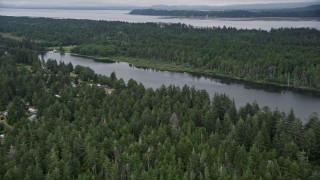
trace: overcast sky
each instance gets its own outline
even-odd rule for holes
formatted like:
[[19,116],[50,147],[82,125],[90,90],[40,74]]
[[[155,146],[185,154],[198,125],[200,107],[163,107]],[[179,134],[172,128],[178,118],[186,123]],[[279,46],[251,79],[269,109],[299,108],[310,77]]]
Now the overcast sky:
[[214,5],[212,6],[219,5],[237,4],[266,3],[270,3],[293,2],[315,2],[318,0],[0,0],[0,2],[7,4],[16,5],[47,5],[66,6],[89,5],[127,5],[132,6],[130,5],[144,6],[164,4],[167,5]]

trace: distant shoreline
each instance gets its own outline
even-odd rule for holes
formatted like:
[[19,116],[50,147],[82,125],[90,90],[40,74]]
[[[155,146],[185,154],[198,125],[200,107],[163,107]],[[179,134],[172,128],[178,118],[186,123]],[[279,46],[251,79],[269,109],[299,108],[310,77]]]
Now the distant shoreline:
[[42,9],[16,9],[0,8],[0,16],[19,17],[44,18],[61,19],[84,19],[98,21],[113,21],[133,23],[154,23],[175,24],[179,23],[196,28],[208,28],[223,27],[241,29],[260,30],[271,31],[272,29],[287,28],[304,28],[315,29],[320,30],[320,18],[316,19],[301,18],[297,19],[271,18],[215,18],[215,19],[200,17],[189,18],[185,17],[159,16],[149,16],[129,14],[130,10],[60,10],[56,10],[52,9],[48,10]]
[[121,5],[113,4],[115,5],[109,4],[110,5],[104,4],[97,4],[81,5],[77,5],[73,4],[72,6],[68,6],[59,4],[46,5],[41,3],[19,4],[12,3],[0,2],[0,8],[23,9],[52,9],[75,10],[123,10],[146,9],[156,9],[161,10],[159,9],[174,10],[199,10],[203,11],[222,10],[254,10],[287,9],[291,9],[302,8],[310,6],[319,5],[319,2],[313,1],[315,2],[286,2],[288,3],[281,2],[275,3],[277,2],[271,3],[249,3],[251,4],[234,3],[222,5],[204,5],[206,4],[190,5],[181,4],[173,5],[159,4],[149,5],[135,4]]
[[266,9],[268,10],[260,9],[256,9],[246,10],[242,9],[222,10],[211,10],[207,11],[201,10],[183,10],[151,9],[136,9],[131,11],[130,14],[144,15],[157,16],[184,17],[190,17],[188,18],[201,17],[206,19],[217,18],[261,18],[265,19],[270,18],[274,19],[283,18],[289,19],[294,18],[315,18],[320,19],[320,5],[313,5],[309,6],[300,8],[280,9]]
[[[202,16],[195,17],[177,16],[166,16],[168,17],[163,17],[160,19],[186,19],[205,20],[212,20],[231,21],[320,21],[320,17],[260,17],[242,18],[223,18],[215,17],[217,18],[211,17],[207,18]],[[136,14],[131,14],[134,15]]]

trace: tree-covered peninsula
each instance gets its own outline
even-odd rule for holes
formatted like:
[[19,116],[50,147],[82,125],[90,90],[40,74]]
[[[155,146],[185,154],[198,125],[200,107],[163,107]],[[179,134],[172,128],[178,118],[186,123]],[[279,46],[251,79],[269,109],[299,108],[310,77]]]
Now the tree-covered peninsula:
[[204,11],[196,10],[175,10],[153,9],[137,9],[130,11],[130,14],[137,15],[161,16],[181,17],[190,18],[220,18],[320,18],[320,5],[312,5],[314,6],[303,7],[305,8],[282,9],[261,10],[257,9],[251,10],[243,10],[239,9],[227,10]]

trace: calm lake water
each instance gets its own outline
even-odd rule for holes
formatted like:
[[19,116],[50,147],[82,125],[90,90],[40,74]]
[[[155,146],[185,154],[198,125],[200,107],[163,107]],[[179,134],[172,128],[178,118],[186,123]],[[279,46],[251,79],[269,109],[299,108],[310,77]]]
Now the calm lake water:
[[223,83],[223,81],[219,79],[197,76],[187,73],[182,73],[163,71],[159,71],[151,69],[139,68],[136,67],[123,62],[107,63],[97,62],[92,59],[80,57],[72,56],[69,54],[61,55],[60,53],[48,52],[41,57],[45,60],[53,59],[67,63],[71,62],[75,66],[80,65],[92,68],[96,73],[109,76],[114,70],[118,78],[122,78],[127,82],[130,78],[142,83],[145,87],[158,88],[163,84],[168,85],[172,84],[181,87],[185,85],[192,86],[199,90],[206,90],[211,97],[216,93],[225,93],[235,100],[237,107],[242,106],[249,102],[257,101],[260,107],[264,106],[268,106],[273,109],[277,109],[281,111],[288,112],[292,107],[295,112],[296,116],[300,118],[304,123],[307,117],[314,112],[320,113],[320,98],[313,97],[295,92],[283,90],[284,91],[271,92],[264,89],[256,89],[255,87],[246,85],[242,83]]
[[272,28],[299,28],[304,27],[320,29],[320,23],[319,19],[300,19],[278,18],[280,19],[272,18],[267,19],[259,18],[250,18],[228,19],[224,18],[214,19],[202,19],[180,18],[175,18],[155,16],[129,15],[129,11],[119,10],[66,10],[44,9],[20,9],[0,8],[0,15],[13,16],[45,17],[56,18],[86,19],[96,20],[119,21],[133,22],[137,23],[152,22],[177,23],[182,23],[190,25],[197,27],[216,27],[220,26],[233,27],[240,29],[258,29],[269,30]]

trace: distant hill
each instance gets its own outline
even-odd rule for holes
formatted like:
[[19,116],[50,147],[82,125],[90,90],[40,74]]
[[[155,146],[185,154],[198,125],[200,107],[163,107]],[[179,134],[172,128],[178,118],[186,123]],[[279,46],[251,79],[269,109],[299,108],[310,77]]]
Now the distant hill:
[[217,6],[199,5],[171,5],[173,6],[165,5],[157,5],[151,6],[146,9],[165,10],[207,10],[205,11],[212,10],[261,10],[282,9],[288,9],[303,8],[308,6],[319,5],[319,2],[301,2],[297,3],[278,3],[250,4],[238,4],[221,6]]
[[29,6],[23,5],[10,5],[4,4],[0,2],[0,8],[4,8],[23,9],[52,9],[71,10],[129,10],[138,9],[142,9],[145,7],[135,6],[70,6],[48,6],[40,5],[42,6],[28,5]]
[[202,5],[159,5],[147,6],[129,5],[123,6],[125,5],[99,5],[93,4],[89,6],[87,5],[76,5],[72,6],[54,5],[46,5],[42,3],[27,3],[21,4],[14,2],[0,2],[0,8],[12,8],[35,9],[33,8],[40,9],[64,9],[77,10],[75,9],[84,10],[125,10],[144,9],[167,10],[191,10],[202,11],[225,10],[266,10],[273,9],[271,10],[280,9],[286,9],[301,8],[316,5],[320,2],[310,2],[288,3],[271,3],[249,4],[237,4],[220,6]]
[[162,16],[186,17],[202,17],[213,18],[217,17],[226,18],[241,18],[264,17],[320,17],[320,5],[313,5],[309,6],[300,8],[283,9],[263,10],[221,10],[207,11],[185,10],[166,10],[146,9],[142,9],[133,10],[129,13],[131,14],[145,15]]
[[316,10],[320,9],[320,4],[316,4],[318,5],[313,5],[305,7],[296,8],[290,9],[288,10]]

